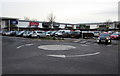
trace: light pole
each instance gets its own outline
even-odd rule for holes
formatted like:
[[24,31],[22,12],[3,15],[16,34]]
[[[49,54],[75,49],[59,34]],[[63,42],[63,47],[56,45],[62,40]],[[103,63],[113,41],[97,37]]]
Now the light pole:
[[9,28],[9,32],[10,30],[10,18],[8,22]]

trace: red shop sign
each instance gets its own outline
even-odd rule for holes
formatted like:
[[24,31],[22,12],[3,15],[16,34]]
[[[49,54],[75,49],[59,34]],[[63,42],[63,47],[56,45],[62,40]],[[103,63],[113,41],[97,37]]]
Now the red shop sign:
[[37,27],[39,24],[39,22],[30,22],[30,24],[28,25],[32,26],[36,25]]

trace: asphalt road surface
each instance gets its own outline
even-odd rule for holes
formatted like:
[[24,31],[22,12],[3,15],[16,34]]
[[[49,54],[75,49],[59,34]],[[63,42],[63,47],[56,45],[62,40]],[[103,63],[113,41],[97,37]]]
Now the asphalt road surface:
[[[17,37],[8,37],[4,36],[3,38],[2,36],[2,64],[3,71],[2,69],[3,74],[118,74],[118,45],[119,45],[117,40],[113,40],[112,43],[113,44],[104,45],[106,44],[97,44],[95,39],[86,39],[88,40],[82,39],[77,39],[59,40],[45,40],[33,39]],[[69,49],[67,50],[65,50],[63,49],[67,46],[71,46],[76,48],[72,48],[68,47]],[[37,47],[43,46],[43,44],[45,49],[39,48]],[[52,48],[49,46],[45,47],[47,46],[45,45],[52,45]],[[53,49],[54,50],[49,50],[50,47],[50,49]],[[48,50],[44,50],[47,49],[49,49]]]

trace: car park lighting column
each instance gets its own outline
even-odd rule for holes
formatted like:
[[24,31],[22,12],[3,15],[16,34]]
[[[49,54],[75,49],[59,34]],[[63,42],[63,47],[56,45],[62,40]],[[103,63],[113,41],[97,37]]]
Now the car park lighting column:
[[10,27],[10,18],[8,22],[9,28],[9,32],[11,30]]

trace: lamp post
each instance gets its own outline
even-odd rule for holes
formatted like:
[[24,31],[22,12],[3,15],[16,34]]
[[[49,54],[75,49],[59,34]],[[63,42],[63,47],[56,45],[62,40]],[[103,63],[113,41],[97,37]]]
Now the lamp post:
[[10,18],[8,22],[9,28],[8,26],[10,32]]

